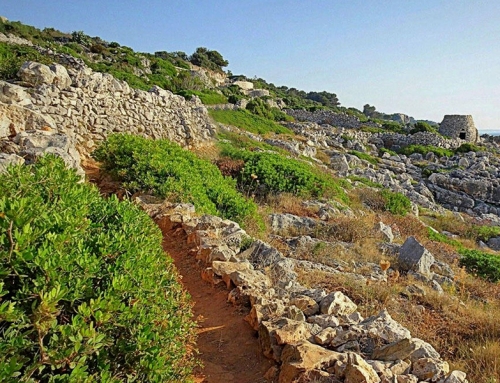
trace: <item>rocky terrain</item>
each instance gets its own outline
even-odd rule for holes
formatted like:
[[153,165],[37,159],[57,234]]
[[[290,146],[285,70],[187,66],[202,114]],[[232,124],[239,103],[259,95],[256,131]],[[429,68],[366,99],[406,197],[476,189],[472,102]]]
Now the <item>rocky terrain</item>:
[[[219,125],[211,119],[207,108],[196,95],[189,100],[154,85],[149,91],[137,90],[110,75],[92,71],[83,61],[64,56],[50,66],[30,61],[20,66],[16,82],[0,81],[0,172],[11,164],[30,164],[40,156],[49,153],[62,157],[67,165],[85,177],[82,161],[88,160],[93,149],[111,133],[127,133],[155,139],[168,139],[186,148],[198,151],[213,147],[217,132],[230,132],[269,146],[317,167],[326,173],[346,181],[351,188],[365,195],[380,189],[401,193],[411,201],[411,219],[407,222],[378,211],[366,201],[357,206],[327,199],[293,199],[294,207],[266,206],[267,231],[263,234],[246,232],[236,222],[209,215],[199,215],[191,204],[176,204],[143,194],[133,198],[165,232],[184,230],[191,250],[186,256],[195,258],[204,267],[200,278],[212,285],[224,285],[228,291],[228,302],[247,308],[247,324],[257,333],[261,352],[275,363],[264,376],[270,382],[465,383],[467,374],[446,359],[458,350],[442,355],[432,343],[393,318],[402,314],[392,310],[396,304],[409,305],[414,315],[434,320],[434,308],[426,299],[440,297],[461,310],[476,304],[497,305],[498,298],[471,297],[465,302],[459,292],[463,269],[454,262],[459,256],[453,248],[429,247],[420,234],[429,230],[456,242],[458,235],[433,229],[420,215],[453,216],[460,222],[471,219],[479,225],[500,226],[500,195],[498,143],[480,139],[479,150],[458,151],[466,141],[444,137],[436,132],[405,134],[390,132],[370,132],[363,128],[381,128],[377,122],[362,122],[356,117],[332,111],[309,112],[282,108],[295,120],[281,123],[294,134],[282,135],[258,135],[230,126]],[[377,297],[376,312],[363,307],[364,298],[348,294],[371,286],[380,291],[393,289],[397,292],[385,302]],[[434,152],[403,154],[399,150],[414,145],[444,149],[452,155],[439,155]],[[499,234],[475,242],[471,246],[492,251],[500,250]],[[245,93],[251,98],[269,97],[269,93],[248,88]],[[244,103],[227,105],[226,109],[244,109]],[[19,44],[18,38],[1,36],[1,40]],[[481,371],[465,371],[475,377],[481,376]],[[336,286],[326,285],[319,281],[336,281]],[[229,80],[219,78],[222,89]],[[319,257],[327,248],[329,257]],[[282,100],[273,100],[273,105],[281,105]],[[359,237],[371,242],[361,243]]]

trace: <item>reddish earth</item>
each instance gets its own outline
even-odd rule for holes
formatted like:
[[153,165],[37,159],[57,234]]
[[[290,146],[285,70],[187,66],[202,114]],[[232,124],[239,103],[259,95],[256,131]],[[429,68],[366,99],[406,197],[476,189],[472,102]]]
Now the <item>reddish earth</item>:
[[239,306],[234,306],[226,301],[228,292],[224,287],[213,286],[202,280],[200,274],[202,269],[193,256],[188,254],[189,249],[186,243],[185,235],[182,231],[164,233],[164,248],[173,259],[182,278],[182,283],[191,296],[194,303],[194,313],[198,326],[198,338],[197,345],[199,352],[199,358],[205,367],[196,370],[195,383],[215,383],[226,382],[253,383],[266,382],[263,376],[273,363],[262,355],[255,332],[251,328],[243,319],[249,309]]
[[[221,286],[213,286],[201,279],[201,266],[195,258],[189,254],[189,247],[186,242],[186,236],[182,229],[164,233],[163,247],[173,259],[185,288],[190,294],[194,303],[193,311],[195,319],[198,325],[198,335],[197,346],[199,353],[198,358],[204,365],[195,371],[194,379],[196,383],[262,383],[266,382],[264,375],[274,363],[263,356],[260,350],[255,332],[243,319],[248,312],[248,308],[233,305],[227,302],[228,290]],[[125,194],[119,183],[99,171],[97,164],[90,159],[83,164],[89,181],[96,184],[103,195],[117,194],[120,198]]]

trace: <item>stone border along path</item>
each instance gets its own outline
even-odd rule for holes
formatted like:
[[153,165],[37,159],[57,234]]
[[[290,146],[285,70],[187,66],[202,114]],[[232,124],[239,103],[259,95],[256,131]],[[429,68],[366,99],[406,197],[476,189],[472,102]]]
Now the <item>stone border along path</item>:
[[[321,289],[309,289],[298,284],[292,261],[263,241],[255,240],[245,251],[239,248],[248,236],[237,223],[212,216],[194,217],[194,206],[186,204],[155,203],[150,196],[139,196],[134,199],[155,221],[165,234],[176,230],[185,232],[186,244],[193,247],[187,254],[206,266],[201,273],[201,278],[216,286],[224,285],[229,291],[227,300],[236,305],[251,306],[250,312],[245,319],[258,334],[260,347],[264,355],[277,363],[265,375],[269,382],[287,383],[291,382],[402,383],[434,382],[439,383],[467,383],[465,373],[458,371],[449,372],[449,366],[429,343],[411,336],[409,331],[391,318],[386,310],[365,320],[357,311],[357,306],[341,292],[328,292]],[[245,366],[241,366],[235,382],[242,382],[240,374],[244,374]],[[214,377],[217,381],[231,382],[229,376]],[[246,345],[239,345],[238,352],[243,351]]]

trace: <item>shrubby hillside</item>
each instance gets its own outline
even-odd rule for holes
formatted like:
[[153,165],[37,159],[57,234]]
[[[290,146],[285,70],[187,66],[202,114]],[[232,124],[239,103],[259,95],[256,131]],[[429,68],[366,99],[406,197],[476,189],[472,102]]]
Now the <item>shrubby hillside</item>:
[[[149,217],[130,202],[130,196],[154,196],[159,203],[146,208],[154,217],[168,220],[166,227],[184,231],[193,254],[203,267],[203,279],[229,287],[229,300],[246,304],[249,325],[257,332],[263,355],[275,361],[277,368],[269,373],[269,381],[460,382],[491,383],[500,379],[498,356],[500,329],[500,234],[499,149],[496,140],[486,137],[473,142],[441,135],[437,124],[415,120],[405,115],[381,113],[367,103],[362,111],[342,106],[336,94],[324,91],[308,92],[224,72],[228,62],[219,52],[201,47],[191,55],[181,52],[144,53],[76,31],[65,33],[49,28],[41,30],[16,22],[1,22],[0,33],[0,110],[3,114],[0,142],[0,377],[5,381],[187,381],[194,365],[193,326],[188,298],[181,288],[172,262],[161,248],[161,234]],[[123,199],[106,198],[64,165],[79,169],[97,165],[101,176],[111,178]],[[160,126],[154,118],[159,116],[176,124]]]

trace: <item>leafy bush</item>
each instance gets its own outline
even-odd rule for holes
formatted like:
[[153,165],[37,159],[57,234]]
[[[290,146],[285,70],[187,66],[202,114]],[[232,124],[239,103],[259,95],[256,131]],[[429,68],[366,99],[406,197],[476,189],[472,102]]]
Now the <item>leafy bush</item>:
[[410,133],[410,134],[414,134],[418,132],[427,132],[436,133],[438,132],[436,127],[433,126],[426,122],[422,121],[418,121],[411,130]]
[[256,134],[264,134],[272,132],[276,133],[293,134],[292,131],[277,123],[268,119],[264,118],[243,110],[209,110],[209,113],[214,120],[220,123],[231,125]]
[[116,197],[103,199],[95,188],[79,181],[79,177],[72,171],[65,169],[63,161],[54,157],[43,157],[34,165],[13,167],[0,176],[0,288],[0,381],[53,382],[127,382],[131,381],[166,382],[183,381],[190,373],[193,363],[189,350],[193,335],[190,307],[178,281],[172,262],[162,250],[160,232],[147,215],[128,202],[119,202]]
[[293,121],[293,117],[288,115],[277,108],[271,106],[261,98],[255,98],[247,103],[246,109],[254,114],[259,116],[265,118],[275,121]]
[[315,196],[336,197],[347,203],[348,198],[339,182],[327,174],[322,173],[312,166],[306,163],[286,157],[277,153],[261,152],[252,152],[244,150],[237,150],[226,147],[221,154],[231,158],[244,161],[245,165],[238,177],[238,185],[244,190],[248,192],[275,193],[280,193],[285,192],[303,196]]
[[427,145],[409,145],[399,150],[398,153],[406,155],[410,155],[414,153],[419,153],[425,156],[427,153],[432,152],[439,157],[449,157],[453,156],[454,152],[450,150],[438,147]]
[[256,205],[251,201],[244,198],[236,189],[236,184],[234,180],[224,177],[216,166],[205,160],[201,160],[192,153],[167,140],[152,140],[130,135],[112,135],[97,148],[93,155],[97,160],[102,162],[105,169],[122,181],[131,192],[142,191],[151,192],[175,202],[189,202],[194,204],[199,212],[217,215],[243,223],[246,218],[250,218],[256,214]]
[[474,144],[470,143],[462,143],[456,150],[455,148],[455,153],[459,153],[478,152],[484,149]]
[[462,244],[460,242],[445,235],[435,231],[429,228],[427,228],[428,232],[428,237],[429,239],[434,241],[448,244],[458,249],[458,248],[462,248]]
[[463,249],[458,251],[461,256],[460,261],[460,265],[465,267],[471,273],[476,274],[492,282],[500,281],[500,258],[499,256],[479,251],[477,250]]
[[500,235],[500,227],[496,226],[478,225],[470,225],[465,235],[470,238],[476,241],[480,240],[486,242],[492,237],[496,237]]
[[397,192],[393,192],[388,190],[381,190],[380,192],[386,201],[385,205],[385,209],[395,215],[400,215],[404,216],[411,211],[411,202],[408,197],[407,197],[401,193]]
[[49,58],[40,54],[37,50],[32,47],[21,45],[16,45],[0,42],[0,79],[4,80],[17,79],[17,73],[22,65],[26,61],[35,61],[46,64],[51,64],[52,60]]

